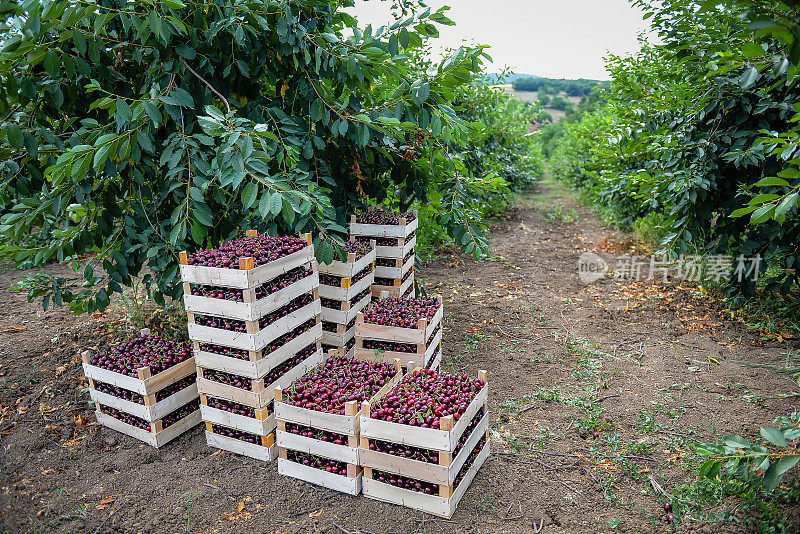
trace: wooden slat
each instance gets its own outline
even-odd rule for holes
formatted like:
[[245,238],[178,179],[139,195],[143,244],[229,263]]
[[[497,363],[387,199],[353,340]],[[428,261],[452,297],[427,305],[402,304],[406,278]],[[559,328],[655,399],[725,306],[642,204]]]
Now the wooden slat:
[[318,340],[322,340],[322,328],[320,322],[307,331],[283,345],[276,350],[257,361],[250,361],[195,349],[195,358],[197,366],[226,372],[253,379],[262,378],[273,369],[296,354],[301,350]]
[[279,447],[306,453],[350,464],[359,465],[359,449],[356,447],[350,447],[346,445],[340,445],[279,430],[276,430],[276,442]]
[[345,325],[355,318],[358,312],[362,310],[371,303],[372,298],[371,293],[367,293],[361,300],[351,305],[350,309],[345,311],[322,307],[321,312],[323,321],[332,322]]
[[356,334],[359,338],[400,343],[417,344],[424,344],[426,339],[424,330],[387,326],[370,323],[365,323],[358,319],[355,326],[356,330]]
[[375,267],[374,276],[381,278],[401,278],[414,266],[415,258],[412,256],[400,267],[382,266],[378,265]]
[[[303,408],[276,401],[275,406],[276,419],[279,421],[288,422],[312,427],[321,430],[343,434],[353,435],[357,433],[357,423],[358,415],[354,416],[327,413]],[[292,383],[287,381],[286,386]]]
[[349,341],[355,337],[356,330],[354,326],[343,334],[341,334],[334,332],[322,331],[322,343],[326,345],[330,345],[338,347],[344,347]]
[[274,431],[276,427],[276,421],[273,413],[267,419],[263,421],[209,406],[201,405],[200,410],[203,421],[221,425],[223,426],[261,436],[265,436]]
[[361,492],[362,480],[361,474],[354,478],[331,473],[294,462],[279,457],[278,462],[278,473],[285,476],[289,476],[307,482],[333,490],[352,495],[356,495]]
[[206,430],[205,434],[208,446],[234,453],[250,457],[262,461],[271,462],[277,458],[278,447],[275,444],[270,447],[249,443],[244,441],[210,432]]

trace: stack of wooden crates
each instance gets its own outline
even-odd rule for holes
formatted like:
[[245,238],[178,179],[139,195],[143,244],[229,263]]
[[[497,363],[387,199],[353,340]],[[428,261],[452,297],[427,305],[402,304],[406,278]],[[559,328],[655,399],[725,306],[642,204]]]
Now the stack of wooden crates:
[[372,286],[373,297],[379,297],[383,291],[394,297],[405,297],[414,296],[414,272],[416,233],[418,219],[414,211],[414,217],[411,222],[405,217],[400,217],[398,225],[370,224],[357,223],[358,219],[356,215],[351,216],[349,231],[351,237],[360,240],[376,240],[376,264],[374,274],[375,280]]
[[371,288],[373,284],[376,254],[375,241],[371,240],[371,251],[359,258],[353,253],[349,253],[345,261],[334,260],[331,264],[319,264],[320,283],[319,290],[322,305],[321,312],[323,324],[322,340],[323,350],[342,349],[341,353],[352,357],[354,351],[356,315],[372,301]]
[[[202,418],[206,425],[206,438],[209,446],[272,462],[277,456],[274,432],[276,425],[272,407],[275,386],[279,380],[289,383],[323,360],[319,282],[311,237],[308,233],[305,237],[308,245],[299,251],[254,268],[252,258],[239,258],[239,269],[186,265],[187,254],[181,253],[181,274],[184,285],[184,303],[187,311],[189,336],[194,345]],[[192,295],[192,284],[239,290],[243,293],[242,302]],[[306,269],[310,274],[274,292],[257,297],[257,289],[298,268]],[[197,324],[195,314],[240,321],[246,323],[246,332],[239,332]],[[299,298],[309,298],[309,303],[266,324],[262,319]],[[247,231],[248,237],[257,235],[255,231]]]

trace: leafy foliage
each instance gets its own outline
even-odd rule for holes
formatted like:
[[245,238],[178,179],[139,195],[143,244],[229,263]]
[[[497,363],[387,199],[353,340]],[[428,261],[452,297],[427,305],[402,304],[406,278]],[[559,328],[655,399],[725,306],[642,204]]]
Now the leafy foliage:
[[[319,259],[330,260],[349,213],[365,203],[395,198],[402,204],[433,199],[441,209],[436,220],[461,248],[477,255],[485,250],[474,193],[483,177],[471,176],[467,165],[450,151],[451,146],[470,147],[472,136],[486,137],[481,127],[462,117],[453,102],[482,65],[483,47],[459,48],[437,64],[421,69],[415,57],[438,32],[437,25],[451,25],[444,10],[417,9],[384,28],[361,27],[341,9],[353,1],[222,0],[213,3],[177,0],[67,2],[30,0],[0,6],[8,27],[0,52],[0,198],[2,253],[19,265],[40,265],[51,260],[70,261],[77,275],[71,278],[40,277],[32,281],[29,295],[41,297],[43,304],[67,302],[76,313],[106,308],[112,295],[149,267],[144,280],[159,302],[181,296],[176,252],[215,245],[248,227],[275,234],[314,231]],[[29,236],[44,231],[48,238],[32,244]]]
[[[787,295],[799,281],[797,267],[800,263],[800,216],[798,212],[799,160],[795,158],[798,117],[794,105],[800,98],[795,60],[797,6],[764,1],[694,2],[686,0],[644,1],[633,2],[645,9],[662,42],[658,46],[645,43],[640,54],[629,58],[611,57],[608,66],[613,81],[602,93],[607,102],[603,108],[583,116],[579,123],[568,126],[552,159],[554,176],[591,191],[596,201],[615,210],[624,226],[655,212],[670,227],[661,244],[663,252],[674,256],[699,250],[734,256],[762,256],[761,271],[775,273],[764,282],[767,289]],[[749,279],[737,282],[737,290],[753,295],[756,283]]]
[[700,467],[700,476],[712,479],[723,476],[736,480],[738,484],[737,493],[743,493],[754,487],[760,488],[767,492],[771,492],[780,485],[786,473],[800,462],[800,451],[797,447],[800,436],[800,412],[795,412],[789,417],[778,417],[775,422],[779,427],[762,427],[759,432],[762,442],[756,445],[737,435],[726,436],[719,444],[702,444],[697,447],[697,453],[712,457]]

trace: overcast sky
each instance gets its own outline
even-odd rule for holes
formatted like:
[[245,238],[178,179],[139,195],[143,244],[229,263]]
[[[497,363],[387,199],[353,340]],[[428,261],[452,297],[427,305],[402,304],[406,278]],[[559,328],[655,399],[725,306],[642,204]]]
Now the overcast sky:
[[[468,42],[492,45],[489,52],[494,61],[494,66],[489,68],[490,72],[499,70],[503,66],[511,66],[514,72],[531,74],[553,78],[574,78],[607,79],[603,58],[607,53],[624,54],[638,49],[637,33],[648,28],[641,12],[631,7],[627,0],[429,0],[428,5],[435,9],[444,5],[452,6],[447,15],[457,23],[454,27],[439,27],[441,34],[439,41],[443,47],[460,45],[465,38]],[[356,0],[356,7],[352,10],[357,16],[362,27],[369,23],[376,27],[392,21],[390,14],[391,2],[376,0]]]

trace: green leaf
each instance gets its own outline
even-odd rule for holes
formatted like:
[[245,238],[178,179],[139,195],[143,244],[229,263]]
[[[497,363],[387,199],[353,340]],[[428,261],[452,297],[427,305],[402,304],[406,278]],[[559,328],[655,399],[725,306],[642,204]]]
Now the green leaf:
[[273,216],[277,217],[281,213],[283,202],[283,197],[281,193],[277,192],[273,192],[270,196],[270,212]]
[[760,430],[760,434],[765,440],[774,445],[780,447],[784,448],[788,445],[786,440],[780,430],[776,428],[772,427],[762,427]]
[[179,0],[162,0],[164,4],[173,9],[181,9],[187,7],[184,3]]
[[50,75],[54,77],[58,75],[58,70],[61,62],[59,57],[54,50],[48,50],[45,55],[43,63],[44,68]]
[[343,136],[347,134],[349,127],[348,123],[346,120],[342,119],[339,124],[339,134]]
[[773,186],[790,186],[790,184],[785,180],[781,178],[775,177],[766,177],[768,178],[763,178],[754,185],[758,187]]
[[291,204],[287,199],[283,199],[282,206],[282,216],[285,221],[289,224],[293,224],[295,217],[295,213],[294,209]]
[[23,135],[21,129],[15,124],[10,122],[6,124],[6,131],[9,144],[14,148],[18,150],[22,148],[23,144]]
[[775,208],[774,219],[786,214],[792,207],[798,203],[798,199],[799,195],[797,191],[786,196],[780,204]]
[[764,56],[764,50],[761,45],[754,42],[747,42],[742,47],[742,55],[746,58],[753,58],[760,57]]
[[256,202],[258,195],[258,185],[254,182],[249,182],[243,189],[241,194],[241,198],[243,205],[244,209],[249,209]]
[[311,105],[310,112],[310,116],[311,120],[316,122],[321,120],[323,116],[323,101],[320,99],[316,99]]
[[790,455],[782,458],[775,464],[776,466],[775,470],[777,475],[781,475],[788,471],[800,462],[800,455]]
[[737,209],[732,212],[731,215],[732,218],[737,218],[750,213],[758,209],[758,206],[747,206],[749,207],[741,208]]
[[765,204],[757,209],[751,214],[750,223],[755,224],[762,223],[771,218],[774,211],[776,207],[774,204]]
[[753,87],[757,81],[761,78],[761,74],[753,67],[748,67],[745,71],[739,78],[739,84],[742,90],[747,90]]

